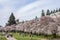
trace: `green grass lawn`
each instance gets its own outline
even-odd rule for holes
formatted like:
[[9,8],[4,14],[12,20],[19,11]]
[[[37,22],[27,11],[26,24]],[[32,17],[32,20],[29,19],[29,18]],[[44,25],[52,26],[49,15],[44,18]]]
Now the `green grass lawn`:
[[37,40],[37,37],[35,36],[31,38],[29,35],[25,36],[18,34],[20,33],[15,33],[17,34],[14,34],[14,37],[18,40],[32,40],[30,39],[35,40]]
[[45,39],[53,37],[51,36],[45,37],[44,35],[36,36],[37,35],[32,35],[32,37],[30,37],[30,34],[26,34],[26,36],[25,36],[21,33],[22,34],[18,33],[9,33],[11,34],[18,40],[38,40]]
[[[16,33],[18,32],[15,33],[9,32],[9,34],[14,35],[12,36],[18,40],[50,40],[48,39],[53,40],[50,38],[53,38],[53,35],[48,35],[47,37],[44,35],[43,34],[39,36],[35,35],[30,36],[30,34],[26,33],[26,35],[25,35],[22,33]],[[7,40],[1,32],[0,34],[0,40]],[[59,40],[60,40],[60,35],[59,37],[58,35],[57,38],[59,38]]]
[[4,34],[0,33],[0,40],[8,40],[2,35]]
[[0,40],[7,40],[4,36],[0,36]]
[[[15,32],[17,33],[11,33],[11,32],[8,34],[14,35],[12,36],[18,40],[53,40],[54,39],[55,40],[55,38],[53,38],[53,35],[49,35],[47,36],[43,34],[39,36],[35,35],[31,35],[33,36],[31,38],[30,34],[27,33],[25,36],[23,33],[19,33]],[[60,40],[60,36],[57,35],[57,36],[56,40],[59,39]]]

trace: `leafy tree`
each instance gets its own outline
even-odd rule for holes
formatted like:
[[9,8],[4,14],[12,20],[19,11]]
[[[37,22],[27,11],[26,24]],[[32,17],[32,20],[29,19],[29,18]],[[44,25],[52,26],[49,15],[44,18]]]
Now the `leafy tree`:
[[45,16],[45,13],[43,9],[41,15],[44,16]]
[[56,9],[56,13],[57,12],[60,10]]
[[56,10],[53,10],[53,13],[56,13]]
[[60,12],[60,7],[59,10]]
[[50,12],[48,8],[46,15],[50,15]]
[[7,25],[11,25],[16,24],[15,17],[13,13],[12,12],[9,18],[8,23]]
[[1,24],[0,27],[2,27]]
[[39,18],[36,16],[35,19],[36,20]]

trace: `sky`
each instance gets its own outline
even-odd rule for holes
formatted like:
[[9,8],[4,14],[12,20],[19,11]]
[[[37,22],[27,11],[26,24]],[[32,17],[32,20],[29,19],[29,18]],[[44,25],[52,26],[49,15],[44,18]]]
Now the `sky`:
[[0,25],[5,26],[5,25],[8,21],[9,17],[13,11],[15,17],[17,18],[15,19],[19,19],[21,21],[30,20],[34,18],[36,17],[34,16],[40,17],[41,15],[41,11],[43,8],[46,12],[47,9],[50,9],[51,10],[60,8],[60,0],[0,0]]

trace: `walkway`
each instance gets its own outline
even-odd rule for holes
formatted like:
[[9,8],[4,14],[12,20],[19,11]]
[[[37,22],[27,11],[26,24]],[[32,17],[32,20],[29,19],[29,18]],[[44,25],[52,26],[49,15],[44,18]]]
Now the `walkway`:
[[16,40],[14,37],[8,34],[7,34],[4,36],[8,39],[6,40]]
[[13,37],[9,37],[9,38],[6,39],[8,40],[17,40]]

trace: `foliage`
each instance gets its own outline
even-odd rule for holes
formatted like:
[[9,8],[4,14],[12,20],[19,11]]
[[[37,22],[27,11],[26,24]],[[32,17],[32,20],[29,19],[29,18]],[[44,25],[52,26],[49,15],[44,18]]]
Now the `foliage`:
[[60,12],[60,7],[59,10]]
[[39,18],[36,16],[35,19],[36,20]]
[[16,24],[15,17],[13,13],[12,12],[9,18],[8,23],[7,25],[11,25]]
[[50,10],[48,9],[46,13],[46,15],[50,15]]
[[45,16],[45,13],[43,9],[41,15],[41,16]]
[[56,9],[56,13],[57,12],[60,10]]
[[53,13],[56,13],[56,10],[53,10]]

